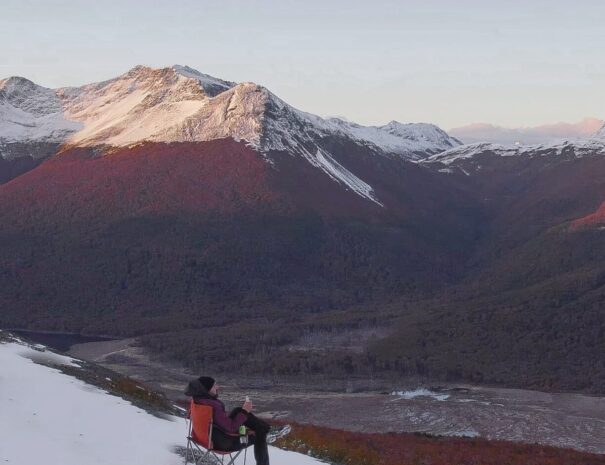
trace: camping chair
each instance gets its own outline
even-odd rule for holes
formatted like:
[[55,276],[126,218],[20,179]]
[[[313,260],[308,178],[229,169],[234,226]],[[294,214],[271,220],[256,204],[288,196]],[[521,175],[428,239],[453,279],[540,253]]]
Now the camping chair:
[[[209,459],[217,463],[224,465],[234,465],[235,461],[244,450],[244,465],[246,462],[246,446],[239,450],[235,451],[222,451],[215,449],[212,441],[213,413],[212,407],[204,405],[196,404],[192,400],[190,405],[189,416],[188,440],[185,458],[185,464],[189,463],[189,457],[195,465],[206,463]],[[229,461],[225,463],[226,456],[228,456]]]

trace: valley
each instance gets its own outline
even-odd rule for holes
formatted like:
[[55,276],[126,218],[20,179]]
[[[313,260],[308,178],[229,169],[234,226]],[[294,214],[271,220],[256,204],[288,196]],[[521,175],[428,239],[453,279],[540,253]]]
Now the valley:
[[[298,110],[261,85],[226,81],[177,65],[160,69],[138,66],[115,78],[78,87],[49,89],[17,76],[0,81],[0,218],[0,327],[110,337],[82,355],[161,387],[167,394],[179,393],[186,373],[238,374],[224,380],[239,388],[264,387],[253,391],[264,411],[287,412],[296,420],[316,422],[305,387],[329,407],[328,426],[456,434],[562,443],[588,450],[598,448],[602,411],[598,400],[605,392],[605,241],[602,205],[605,198],[605,129],[585,139],[530,146],[466,145],[433,124],[395,122],[370,127],[337,118],[325,118]],[[390,391],[412,392],[422,387],[453,389],[443,403],[431,397],[396,398]],[[361,401],[370,403],[388,428],[365,411]],[[339,415],[351,402],[360,418]]]
[[[414,380],[373,380],[369,385],[357,380],[344,380],[339,383],[325,379],[283,379],[268,377],[235,377],[228,374],[216,375],[222,387],[221,397],[228,405],[236,406],[247,394],[253,399],[257,413],[266,417],[283,421],[309,424],[364,433],[414,432],[443,436],[480,437],[492,440],[502,440],[565,447],[592,453],[605,454],[605,397],[568,393],[556,393],[461,384],[420,385]],[[73,346],[69,353],[74,356],[90,360],[146,383],[165,393],[171,399],[178,402],[187,400],[182,393],[187,382],[197,375],[181,367],[155,362],[142,348],[133,346],[134,340],[86,343]]]

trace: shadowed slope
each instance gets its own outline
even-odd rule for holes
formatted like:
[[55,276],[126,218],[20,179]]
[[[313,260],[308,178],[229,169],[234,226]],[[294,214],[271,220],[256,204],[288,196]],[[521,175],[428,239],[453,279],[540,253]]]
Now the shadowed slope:
[[283,315],[345,307],[354,303],[408,292],[419,293],[453,280],[473,237],[473,219],[461,192],[455,195],[433,172],[397,158],[381,158],[379,164],[355,146],[340,148],[339,159],[343,164],[349,157],[354,170],[374,185],[386,204],[380,205],[353,192],[304,159],[284,153],[274,153],[274,165],[246,145],[228,139],[197,143],[148,143],[111,151],[101,148],[75,148],[67,150],[0,188],[0,213],[5,220],[0,229],[3,324],[119,334],[140,334],[184,327],[201,322],[215,324],[254,313],[261,315],[277,310]]

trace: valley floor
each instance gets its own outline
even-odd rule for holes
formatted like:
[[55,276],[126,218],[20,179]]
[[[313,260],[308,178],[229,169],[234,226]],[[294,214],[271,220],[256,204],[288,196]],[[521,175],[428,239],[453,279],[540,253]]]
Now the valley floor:
[[[571,448],[583,451],[605,454],[605,398],[573,394],[555,394],[524,390],[474,386],[444,386],[427,389],[381,390],[352,393],[308,388],[299,385],[286,386],[261,380],[241,382],[231,379],[224,379],[222,397],[229,404],[238,404],[247,393],[254,401],[258,411],[272,418],[369,433],[388,432],[420,432],[437,435],[483,437],[489,439],[506,440]],[[180,368],[166,365],[150,360],[141,348],[131,346],[133,339],[82,344],[71,348],[72,355],[100,363],[110,368],[143,381],[163,391],[172,399],[183,399],[182,392],[186,383],[193,375]]]

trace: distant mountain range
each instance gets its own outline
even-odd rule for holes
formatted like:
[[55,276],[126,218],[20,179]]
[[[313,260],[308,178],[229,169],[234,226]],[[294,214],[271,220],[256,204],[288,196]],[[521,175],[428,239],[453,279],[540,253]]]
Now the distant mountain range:
[[[142,337],[144,346],[197,368],[281,375],[360,376],[419,376],[434,380],[486,382],[537,388],[605,392],[605,281],[604,213],[605,187],[605,133],[575,140],[524,146],[481,143],[466,145],[432,124],[391,124],[367,127],[336,118],[325,119],[297,110],[258,84],[226,82],[183,66],[155,69],[139,66],[114,79],[77,88],[45,89],[21,77],[0,80],[0,300],[2,326]],[[357,334],[353,345],[299,348],[310,337],[344,333]]]
[[588,138],[596,134],[604,125],[605,121],[597,118],[586,118],[577,123],[561,123],[537,126],[536,127],[506,128],[484,123],[478,123],[451,129],[450,134],[467,144],[480,143],[491,143],[507,145],[530,145],[556,143],[561,141]]

